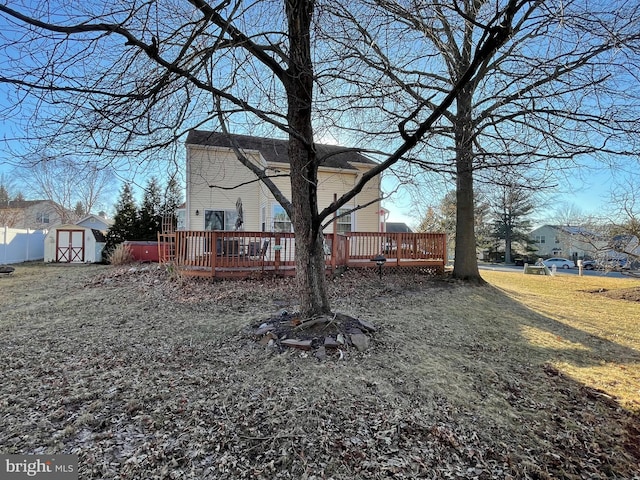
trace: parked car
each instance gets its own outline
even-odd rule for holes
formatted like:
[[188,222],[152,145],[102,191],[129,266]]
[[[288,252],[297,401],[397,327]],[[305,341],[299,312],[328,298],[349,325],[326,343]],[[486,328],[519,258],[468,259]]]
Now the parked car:
[[558,268],[568,269],[571,268],[575,268],[575,263],[571,260],[563,258],[555,257],[543,260],[543,264],[549,268],[555,265],[557,269]]
[[531,265],[535,264],[536,260],[536,258],[527,256],[519,256],[514,259],[515,266],[524,266],[524,264],[531,264]]
[[597,264],[596,268],[607,271],[615,271],[626,270],[630,269],[630,262],[626,261],[628,260],[623,258],[621,259],[606,259]]
[[597,268],[597,262],[594,260],[583,260],[582,263],[584,269],[589,270],[593,270]]

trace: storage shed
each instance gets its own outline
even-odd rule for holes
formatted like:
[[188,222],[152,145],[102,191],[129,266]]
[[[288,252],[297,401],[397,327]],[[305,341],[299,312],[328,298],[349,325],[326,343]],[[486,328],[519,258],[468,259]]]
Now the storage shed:
[[102,254],[106,241],[104,234],[98,230],[72,224],[66,224],[51,228],[45,239],[44,258],[44,262],[76,263],[93,263],[102,261]]

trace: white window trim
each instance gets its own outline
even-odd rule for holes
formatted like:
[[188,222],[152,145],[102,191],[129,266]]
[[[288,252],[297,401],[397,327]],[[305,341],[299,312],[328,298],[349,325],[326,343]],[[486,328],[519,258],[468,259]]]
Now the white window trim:
[[51,223],[50,222],[50,216],[48,212],[44,212],[40,211],[36,213],[36,223],[47,224]]
[[338,216],[343,212],[351,210],[350,214],[336,219],[337,224],[336,227],[336,231],[339,233],[346,233],[340,231],[338,227],[340,225],[345,225],[348,223],[343,220],[347,218],[349,219],[348,225],[349,223],[350,228],[349,232],[356,232],[355,220],[356,222],[356,216],[352,206],[344,206],[340,208],[336,212]]
[[[276,230],[275,225],[276,221],[275,218],[277,213],[276,209],[280,210],[287,215],[283,208],[280,204],[276,202],[277,203],[272,203],[270,211],[271,213],[270,220],[271,232],[280,232],[285,233],[288,231],[282,230]],[[289,226],[290,224],[289,232],[293,232],[293,225],[287,214]],[[278,222],[279,223],[286,223],[286,221]],[[277,212],[280,213],[282,212]]]
[[222,209],[208,208],[203,210],[203,214],[204,230],[209,231],[207,227],[207,212],[223,212],[223,231],[235,231],[235,219],[237,216],[237,211],[234,209]]

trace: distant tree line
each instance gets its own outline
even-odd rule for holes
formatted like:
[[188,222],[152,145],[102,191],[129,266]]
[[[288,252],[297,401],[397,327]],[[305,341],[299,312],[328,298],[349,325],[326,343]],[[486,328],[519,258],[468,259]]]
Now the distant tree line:
[[140,206],[135,201],[131,184],[126,182],[121,189],[118,201],[115,207],[116,211],[113,223],[108,232],[105,250],[107,254],[112,251],[119,244],[127,240],[155,240],[162,227],[163,218],[168,218],[175,223],[176,219],[176,211],[182,202],[182,194],[178,182],[172,177],[163,191],[157,178],[151,176],[146,186]]
[[[565,205],[547,213],[546,221],[539,218],[540,210],[547,210],[542,198],[533,188],[513,182],[496,179],[493,186],[474,193],[476,250],[485,252],[490,260],[511,263],[519,257],[536,256],[535,242],[529,235],[533,228],[534,216],[538,209],[537,221],[564,227],[580,227],[572,236],[585,246],[585,251],[590,251],[590,257],[611,256],[613,252],[629,258],[633,262],[640,262],[640,216],[639,212],[640,196],[631,189],[616,191],[612,196],[610,210],[598,216],[584,214],[574,205]],[[422,207],[421,222],[415,227],[418,232],[443,232],[447,234],[449,252],[455,251],[456,225],[456,193],[452,190],[444,195],[438,204]]]
[[[495,259],[504,252],[505,263],[511,263],[516,255],[529,254],[532,250],[532,243],[528,235],[532,227],[531,216],[534,210],[535,201],[535,194],[525,186],[511,182],[496,182],[493,188],[484,192],[476,191],[474,195],[474,211],[476,248],[488,252],[489,256]],[[454,240],[456,236],[456,192],[452,190],[445,194],[438,206],[428,208],[417,228],[418,231],[438,231],[446,233],[449,241],[448,250],[453,252],[455,248]]]

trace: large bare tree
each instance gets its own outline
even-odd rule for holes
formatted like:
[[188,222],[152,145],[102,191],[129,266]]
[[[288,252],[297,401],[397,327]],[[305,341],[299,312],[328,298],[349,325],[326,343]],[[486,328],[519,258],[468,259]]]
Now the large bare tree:
[[[588,2],[581,0],[527,1],[513,22],[509,40],[497,54],[483,61],[473,79],[457,91],[455,104],[413,153],[416,163],[428,171],[448,175],[456,181],[457,213],[454,277],[481,282],[477,266],[473,214],[474,182],[492,181],[494,169],[523,177],[512,181],[530,184],[551,186],[557,181],[552,174],[559,169],[579,165],[581,160],[629,161],[637,151],[640,56],[640,4],[634,1]],[[404,113],[413,105],[418,119],[423,109],[432,110],[443,93],[451,90],[471,64],[477,39],[486,32],[486,21],[494,15],[495,2],[483,0],[471,1],[425,0],[360,0],[360,5],[386,19],[385,28],[373,29],[354,13],[353,3],[337,9],[336,15],[345,21],[334,24],[333,38],[343,39],[341,48],[336,50],[343,62],[358,61],[369,65],[361,83],[362,91],[375,92],[386,91],[389,99],[383,104],[389,123],[375,133],[378,138],[396,130],[391,127],[392,117],[402,127],[409,128],[415,120]],[[383,39],[390,36],[403,39],[408,48],[390,47]]]
[[[431,129],[475,79],[478,71],[510,37],[512,25],[528,1],[510,0],[494,2],[490,14],[473,21],[476,34],[466,45],[467,61],[454,82],[441,91],[440,97],[416,111],[414,106],[405,112],[406,120],[396,132],[401,141],[348,192],[320,212],[317,203],[317,173],[319,162],[314,144],[314,123],[323,124],[329,119],[336,124],[345,107],[337,108],[342,92],[360,81],[359,65],[345,65],[331,74],[332,42],[319,34],[331,10],[313,0],[262,1],[249,3],[227,0],[213,5],[204,0],[170,0],[150,2],[25,2],[23,6],[0,4],[4,45],[0,54],[6,56],[0,81],[14,86],[17,98],[27,98],[36,106],[35,119],[49,119],[50,106],[56,106],[57,127],[37,131],[46,146],[63,143],[66,147],[100,153],[103,159],[124,155],[139,162],[159,148],[172,146],[186,130],[209,122],[231,132],[240,125],[269,126],[288,136],[292,198],[286,198],[271,182],[267,174],[238,154],[238,159],[268,187],[292,219],[296,240],[296,264],[303,315],[315,315],[331,311],[326,293],[321,228],[322,222],[361,191],[366,183],[402,159]],[[384,22],[367,10],[361,12],[374,29],[384,28]]]
[[57,214],[63,223],[78,220],[82,215],[93,212],[94,208],[101,206],[105,196],[113,186],[114,176],[110,168],[97,165],[79,162],[72,159],[42,156],[28,168],[18,169],[22,183],[26,188],[27,193],[33,198],[46,199],[52,201]]

